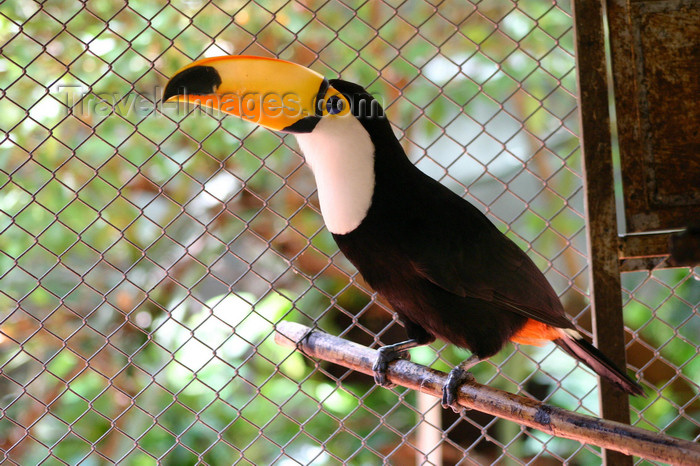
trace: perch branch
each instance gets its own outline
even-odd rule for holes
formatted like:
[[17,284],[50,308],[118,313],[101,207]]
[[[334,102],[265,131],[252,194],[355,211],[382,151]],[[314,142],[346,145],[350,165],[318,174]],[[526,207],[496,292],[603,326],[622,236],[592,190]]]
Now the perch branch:
[[[681,465],[700,465],[700,445],[690,442],[617,422],[600,419],[562,409],[528,398],[516,395],[473,382],[467,382],[461,386],[458,395],[459,404],[465,408],[474,409],[536,429],[549,434],[652,460]],[[280,322],[274,339],[278,344],[296,348],[307,356],[322,359],[370,375],[378,351],[292,322]],[[389,365],[388,378],[393,383],[439,397],[447,374],[404,360],[397,360]]]

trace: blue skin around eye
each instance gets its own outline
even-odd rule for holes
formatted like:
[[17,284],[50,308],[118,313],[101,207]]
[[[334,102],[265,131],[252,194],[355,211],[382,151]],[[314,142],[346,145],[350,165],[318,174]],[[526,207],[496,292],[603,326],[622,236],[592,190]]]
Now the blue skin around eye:
[[337,97],[333,97],[329,98],[326,104],[326,107],[329,114],[335,114],[340,113],[341,110],[342,112],[343,104],[342,100]]

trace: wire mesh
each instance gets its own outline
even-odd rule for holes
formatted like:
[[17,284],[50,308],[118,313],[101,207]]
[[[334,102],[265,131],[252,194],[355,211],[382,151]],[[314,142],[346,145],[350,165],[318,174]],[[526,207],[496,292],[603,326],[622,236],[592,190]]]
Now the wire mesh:
[[[530,430],[477,412],[428,416],[412,392],[375,387],[370,378],[276,347],[270,337],[277,321],[293,320],[373,346],[400,341],[404,330],[336,248],[320,217],[314,184],[292,137],[269,133],[236,119],[159,103],[160,87],[175,70],[197,58],[231,53],[275,56],[307,65],[326,75],[356,81],[380,97],[407,153],[420,168],[470,200],[532,256],[554,286],[579,329],[590,335],[590,324],[571,10],[570,2],[486,0],[479,2],[305,2],[179,1],[122,3],[96,0],[0,3],[2,136],[0,152],[0,448],[8,464],[106,463],[143,464],[352,464],[399,463],[429,454],[419,437],[426,423],[442,432],[438,448],[447,464],[526,463],[545,460],[587,464],[601,462],[598,449]],[[632,399],[633,423],[696,441],[700,433],[697,378],[700,288],[692,271],[678,269],[624,275],[629,364],[657,392],[646,400]],[[479,381],[590,414],[597,413],[596,379],[555,348],[509,347],[474,371]],[[413,360],[446,371],[466,353],[439,342],[413,351]]]

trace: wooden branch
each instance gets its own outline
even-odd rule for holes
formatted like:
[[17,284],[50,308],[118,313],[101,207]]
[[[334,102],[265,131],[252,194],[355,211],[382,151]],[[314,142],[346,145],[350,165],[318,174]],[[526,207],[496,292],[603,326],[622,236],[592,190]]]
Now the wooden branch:
[[[549,434],[652,460],[681,465],[700,465],[700,445],[690,442],[617,422],[600,419],[562,409],[528,398],[516,395],[473,382],[467,382],[458,390],[459,404],[466,408],[477,410],[531,427]],[[307,356],[322,359],[370,375],[378,351],[292,322],[282,322],[277,325],[275,340],[280,345],[296,348]],[[439,397],[447,374],[404,360],[397,360],[389,365],[388,378],[393,383]]]

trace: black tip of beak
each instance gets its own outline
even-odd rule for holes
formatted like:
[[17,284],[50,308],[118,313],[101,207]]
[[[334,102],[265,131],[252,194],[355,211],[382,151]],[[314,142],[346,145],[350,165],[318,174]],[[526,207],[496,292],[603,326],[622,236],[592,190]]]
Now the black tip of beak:
[[205,95],[214,93],[222,81],[220,76],[214,67],[207,66],[196,66],[186,69],[172,77],[166,86],[161,100],[166,101],[170,98],[179,95],[187,94],[192,95]]

